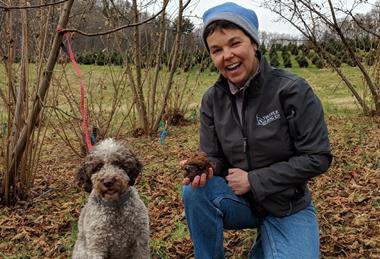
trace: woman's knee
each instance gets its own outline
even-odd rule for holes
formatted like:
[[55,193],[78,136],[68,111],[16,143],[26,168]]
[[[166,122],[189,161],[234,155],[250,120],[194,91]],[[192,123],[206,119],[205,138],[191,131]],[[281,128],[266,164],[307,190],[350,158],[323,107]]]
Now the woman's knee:
[[182,195],[182,199],[185,205],[186,206],[190,205],[194,203],[198,203],[201,200],[205,198],[205,193],[203,189],[201,188],[193,188],[190,183],[189,185],[184,185],[183,188]]
[[212,200],[214,196],[218,196],[219,193],[225,193],[229,190],[224,190],[229,188],[226,183],[224,179],[220,177],[215,176],[208,180],[208,181],[204,187],[192,188],[191,184],[183,186],[182,197],[183,203],[184,201],[185,206],[190,206],[195,203],[195,204],[199,204],[203,201],[210,202],[210,200]]

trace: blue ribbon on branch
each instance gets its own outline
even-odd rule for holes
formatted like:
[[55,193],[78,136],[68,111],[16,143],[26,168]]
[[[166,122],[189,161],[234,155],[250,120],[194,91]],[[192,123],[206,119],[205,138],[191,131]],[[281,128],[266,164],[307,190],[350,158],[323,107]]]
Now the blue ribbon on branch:
[[[163,142],[165,138],[168,134],[168,127],[167,122],[166,120],[165,125],[163,129],[160,134],[160,138],[159,141],[160,145],[163,145]],[[161,126],[163,123],[161,124],[160,122]]]

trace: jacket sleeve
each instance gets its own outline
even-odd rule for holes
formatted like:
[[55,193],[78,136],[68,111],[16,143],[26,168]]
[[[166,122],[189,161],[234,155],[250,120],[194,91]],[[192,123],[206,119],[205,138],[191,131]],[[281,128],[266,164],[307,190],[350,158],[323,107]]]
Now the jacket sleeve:
[[215,170],[214,175],[225,177],[227,175],[228,167],[219,141],[217,135],[215,128],[213,112],[213,88],[211,87],[204,95],[202,99],[201,107],[200,112],[200,150],[206,153],[209,159],[215,166]]
[[324,120],[324,116],[322,106],[318,98],[304,79],[299,78],[283,89],[280,95],[283,110],[288,122],[289,131],[294,147],[294,155],[287,160],[271,164],[267,167],[256,169],[249,172],[249,179],[252,192],[255,200],[259,202],[263,201],[268,196],[283,191],[290,187],[302,184],[311,178],[321,174],[327,170],[331,163],[332,159],[328,135],[327,127]]

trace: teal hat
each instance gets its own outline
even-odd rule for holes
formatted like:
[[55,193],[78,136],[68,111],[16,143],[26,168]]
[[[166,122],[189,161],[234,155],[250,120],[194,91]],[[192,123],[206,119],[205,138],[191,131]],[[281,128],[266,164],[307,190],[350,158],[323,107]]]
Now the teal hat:
[[242,7],[232,2],[228,2],[223,4],[213,7],[207,10],[203,15],[203,23],[202,36],[204,43],[207,49],[206,35],[204,34],[207,27],[209,25],[213,22],[219,20],[224,20],[233,23],[239,27],[259,46],[259,35],[258,33],[259,25],[256,13],[252,10]]

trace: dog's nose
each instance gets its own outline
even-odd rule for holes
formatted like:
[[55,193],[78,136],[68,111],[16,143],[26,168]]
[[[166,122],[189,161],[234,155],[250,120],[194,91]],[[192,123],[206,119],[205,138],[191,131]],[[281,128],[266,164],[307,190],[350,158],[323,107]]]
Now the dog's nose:
[[107,188],[108,188],[112,187],[115,182],[115,179],[113,178],[109,179],[104,179],[103,181],[103,185]]

